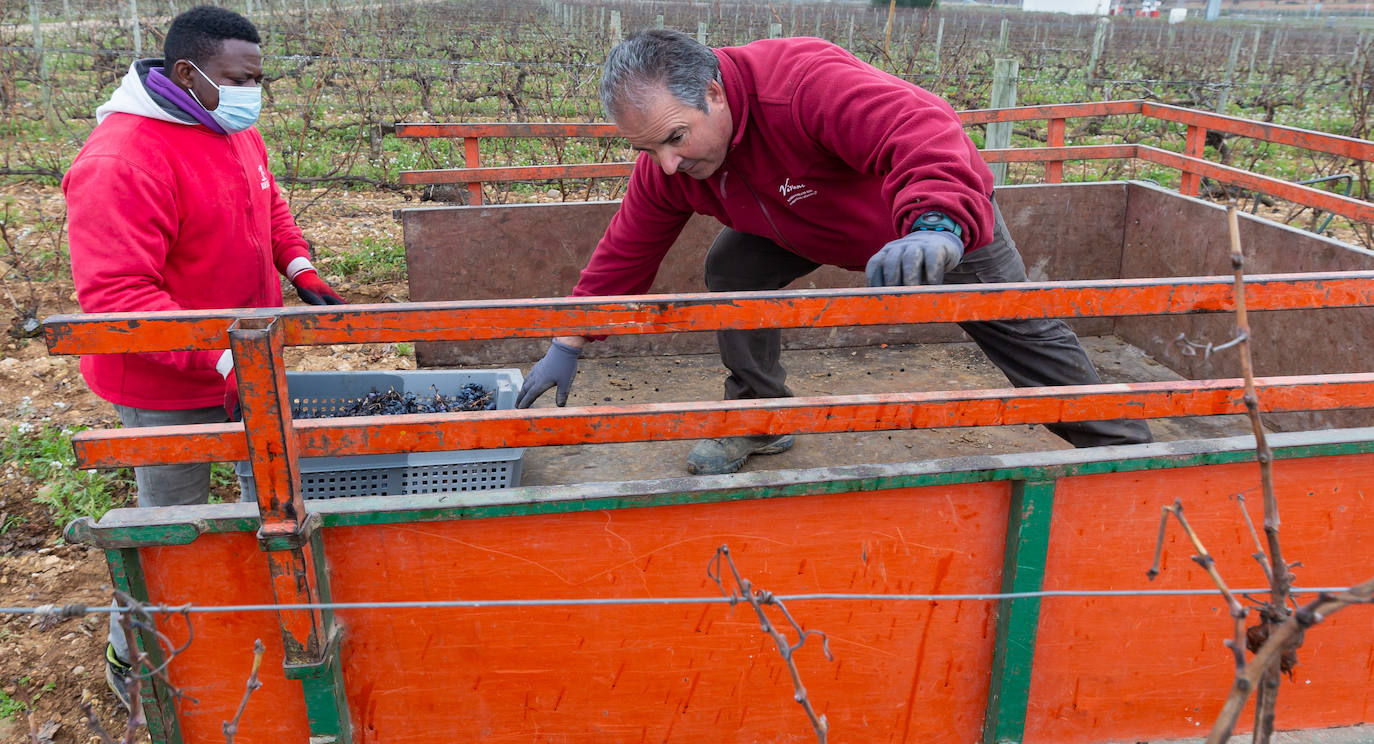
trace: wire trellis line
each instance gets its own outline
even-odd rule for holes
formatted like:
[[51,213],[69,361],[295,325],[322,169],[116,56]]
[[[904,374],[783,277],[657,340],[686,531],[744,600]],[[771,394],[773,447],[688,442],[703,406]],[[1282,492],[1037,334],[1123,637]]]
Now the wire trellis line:
[[[159,613],[219,613],[291,610],[426,609],[561,606],[723,604],[732,604],[728,597],[585,598],[482,600],[441,600],[224,605],[140,605],[136,607],[115,605],[44,605],[32,607],[0,607],[0,615],[39,615],[56,618],[115,612],[124,613],[136,610]],[[986,601],[1051,598],[1098,597],[1201,596],[1218,594],[1215,588],[1204,589],[1050,590],[1019,592],[949,594],[879,594],[845,593],[777,594],[772,596],[777,600],[789,602],[818,601]],[[1292,588],[1292,595],[1348,592],[1350,587]],[[1266,594],[1271,590],[1264,588],[1232,590],[1239,595]]]

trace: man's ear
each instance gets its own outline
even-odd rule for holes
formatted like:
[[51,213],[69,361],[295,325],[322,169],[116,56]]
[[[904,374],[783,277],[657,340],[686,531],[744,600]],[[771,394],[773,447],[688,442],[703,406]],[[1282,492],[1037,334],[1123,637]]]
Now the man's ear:
[[724,103],[726,100],[725,92],[721,83],[715,80],[710,80],[708,84],[705,97],[708,105],[714,107],[715,105]]
[[196,74],[194,69],[188,61],[184,59],[177,60],[168,70],[168,76],[175,84],[184,89],[189,89],[193,84],[192,76]]

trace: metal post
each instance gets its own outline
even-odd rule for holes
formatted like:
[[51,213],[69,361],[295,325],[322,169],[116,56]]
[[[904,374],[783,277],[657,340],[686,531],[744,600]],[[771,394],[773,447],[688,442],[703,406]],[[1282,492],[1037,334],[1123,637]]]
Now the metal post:
[[621,17],[621,12],[618,10],[610,10],[609,33],[612,44],[617,44],[622,40]]
[[707,24],[704,22],[698,22],[697,27],[697,42],[705,46],[707,42]]
[[664,14],[660,14],[655,17],[655,23],[654,27],[657,29],[664,29],[665,19]]
[[[308,516],[301,493],[298,442],[293,427],[284,364],[284,332],[274,318],[240,319],[228,329],[242,400],[245,432],[256,486],[261,523],[258,533],[259,546],[267,555],[269,577],[278,605],[317,604],[329,600],[328,582],[318,521]],[[338,653],[339,635],[330,610],[279,609],[277,613],[285,655],[284,671],[287,678],[301,680],[308,716],[312,741],[351,744],[351,727]]]
[[770,22],[768,28],[768,38],[781,38],[782,34],[782,23]]
[[855,24],[854,16],[852,11],[849,16],[849,22],[847,38],[845,48],[852,50],[853,48],[853,39]]
[[1247,83],[1253,80],[1258,50],[1262,33],[1262,29],[1256,28],[1253,40],[1252,47],[1249,59],[1247,78]]
[[[1009,108],[1016,105],[1016,90],[1019,62],[1014,59],[995,59],[990,108]],[[988,124],[985,145],[986,149],[1006,148],[1010,146],[1012,127],[1010,122]],[[995,185],[1004,185],[1007,172],[1007,163],[993,163],[991,168],[995,178]]]

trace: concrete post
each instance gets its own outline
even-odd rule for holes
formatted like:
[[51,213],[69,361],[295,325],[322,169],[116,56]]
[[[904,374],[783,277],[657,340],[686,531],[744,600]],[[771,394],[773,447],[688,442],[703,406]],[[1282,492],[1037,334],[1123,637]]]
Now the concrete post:
[[[995,59],[990,108],[1008,108],[1016,105],[1019,64],[1016,59]],[[1012,123],[1006,122],[988,124],[985,145],[985,149],[1008,148],[1011,142]],[[996,186],[1006,183],[1007,163],[995,163],[990,166],[993,172]]]

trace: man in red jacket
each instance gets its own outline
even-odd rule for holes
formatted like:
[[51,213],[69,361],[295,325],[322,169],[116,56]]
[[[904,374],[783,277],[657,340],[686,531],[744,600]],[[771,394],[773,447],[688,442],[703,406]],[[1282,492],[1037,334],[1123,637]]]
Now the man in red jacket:
[[[865,272],[870,287],[1026,281],[1025,268],[992,197],[994,178],[951,107],[939,97],[862,62],[843,49],[817,38],[774,39],[713,51],[678,31],[652,30],[635,35],[613,49],[602,70],[601,101],[620,132],[640,154],[622,204],[572,291],[578,297],[646,293],[661,261],[693,212],[714,216],[725,226],[705,257],[705,282],[711,291],[778,290],[824,264]],[[1016,386],[1097,384],[1101,381],[1073,332],[1060,319],[961,323],[962,327]],[[725,383],[726,400],[791,396],[780,361],[781,333],[772,329],[719,332],[720,357],[730,373]],[[686,461],[689,473],[734,473],[750,455],[779,453],[792,447],[793,435],[709,439],[695,444]],[[526,377],[516,405],[525,408],[551,387],[558,386],[557,403],[564,406],[585,338],[560,336]],[[1148,442],[1151,436],[1144,422],[1118,420],[1048,425],[1051,430],[1076,446]]]
[[[345,301],[319,277],[310,261],[308,245],[269,171],[264,142],[254,126],[260,109],[262,69],[258,30],[245,17],[217,7],[199,6],[174,18],[164,41],[164,59],[136,60],[110,99],[96,110],[97,125],[62,181],[67,203],[71,263],[78,299],[84,312],[129,312],[282,306],[280,275],[288,276],[303,300],[312,304],[339,304]],[[111,402],[126,427],[218,423],[237,418],[238,396],[232,356],[228,350],[99,355],[83,356],[80,369],[92,392]],[[135,468],[139,506],[163,506],[205,503],[209,496],[210,464]],[[112,617],[107,678],[127,708],[127,649]]]

